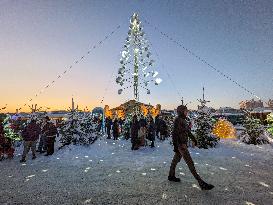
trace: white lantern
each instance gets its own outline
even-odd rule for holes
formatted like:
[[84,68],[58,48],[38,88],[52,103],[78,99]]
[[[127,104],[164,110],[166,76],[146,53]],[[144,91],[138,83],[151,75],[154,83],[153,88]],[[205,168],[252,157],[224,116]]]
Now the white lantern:
[[162,81],[162,79],[160,78],[156,78],[155,83],[155,85],[159,85]]

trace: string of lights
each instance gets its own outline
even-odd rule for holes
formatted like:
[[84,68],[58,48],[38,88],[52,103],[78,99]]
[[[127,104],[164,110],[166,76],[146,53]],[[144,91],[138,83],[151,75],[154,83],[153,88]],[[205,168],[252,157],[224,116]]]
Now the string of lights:
[[[81,56],[80,58],[76,60],[70,65],[61,73],[53,80],[36,93],[33,97],[29,98],[26,103],[22,104],[24,105],[17,110],[19,111],[24,107],[28,106],[28,103],[30,103],[36,98],[45,92],[48,88],[53,86],[56,82],[57,81],[60,79],[73,68],[82,61],[89,55],[91,54],[93,50],[94,50],[101,45],[108,39],[119,29],[120,29],[120,25],[118,25],[118,26],[102,39],[92,46],[90,48],[86,53],[86,54]],[[6,106],[7,108],[7,105]]]
[[239,83],[235,80],[233,79],[228,75],[224,73],[220,70],[206,61],[206,60],[202,58],[196,54],[191,50],[187,48],[181,43],[169,35],[163,32],[157,27],[152,24],[145,19],[143,20],[149,25],[156,31],[158,32],[163,36],[183,49],[188,53],[198,60],[200,61],[209,67],[223,77],[229,80],[248,93],[258,99],[260,100],[262,99],[253,92],[248,89],[244,86]]

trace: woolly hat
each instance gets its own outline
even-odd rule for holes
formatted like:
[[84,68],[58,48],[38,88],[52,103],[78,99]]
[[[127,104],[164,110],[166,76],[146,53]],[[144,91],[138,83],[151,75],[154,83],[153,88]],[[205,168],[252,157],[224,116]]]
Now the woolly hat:
[[183,114],[184,116],[184,111],[187,110],[188,110],[186,106],[185,105],[181,105],[177,107],[177,113],[179,114]]

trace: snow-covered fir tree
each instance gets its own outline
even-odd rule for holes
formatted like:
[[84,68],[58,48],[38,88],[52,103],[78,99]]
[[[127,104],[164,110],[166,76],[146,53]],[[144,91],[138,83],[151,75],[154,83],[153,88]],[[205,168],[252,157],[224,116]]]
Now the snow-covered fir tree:
[[127,115],[124,121],[122,133],[123,136],[127,141],[130,137],[130,130],[132,119],[132,115]]
[[199,110],[194,120],[195,126],[195,135],[196,139],[198,142],[198,147],[201,148],[207,149],[211,147],[215,147],[218,143],[220,139],[216,136],[212,134],[213,124],[213,120],[209,113],[201,110]]
[[72,143],[76,144],[76,139],[80,132],[79,131],[79,126],[80,118],[78,110],[74,109],[71,109],[67,114],[67,118],[62,124],[60,128],[60,135],[61,133],[60,140],[61,144],[62,142],[62,147],[66,145],[68,145]]
[[243,125],[245,129],[239,136],[241,141],[247,144],[252,144],[256,145],[261,144],[268,144],[269,142],[269,137],[270,133],[268,132],[262,124],[260,120],[252,117],[247,115]]
[[62,144],[61,148],[62,147],[66,145],[68,145],[72,143],[75,144],[86,145],[94,143],[98,138],[100,135],[100,133],[97,128],[98,128],[98,120],[93,117],[91,113],[81,113],[76,109],[72,110],[71,109],[67,115],[67,120],[65,120],[60,128],[60,135],[61,133],[60,141]]
[[80,120],[79,125],[79,135],[77,139],[76,138],[76,143],[85,145],[87,144],[91,144],[95,142],[100,134],[100,132],[98,129],[99,123],[99,119],[94,117],[92,114],[93,113],[84,113]]
[[3,122],[4,133],[5,137],[9,139],[13,142],[16,141],[20,141],[22,139],[20,135],[13,129],[13,125],[12,120],[10,115],[7,115]]
[[267,119],[266,118],[268,125],[268,130],[273,137],[273,113],[270,114],[268,114]]

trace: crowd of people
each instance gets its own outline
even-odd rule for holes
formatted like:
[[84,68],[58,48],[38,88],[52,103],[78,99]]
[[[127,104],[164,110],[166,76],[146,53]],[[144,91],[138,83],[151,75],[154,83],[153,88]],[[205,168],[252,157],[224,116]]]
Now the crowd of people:
[[[48,116],[47,116],[43,118],[43,120],[42,124],[37,123],[36,119],[31,119],[30,123],[28,123],[26,127],[23,129],[22,134],[24,148],[22,156],[22,158],[19,162],[26,162],[26,157],[31,148],[32,154],[32,159],[36,159],[36,151],[42,153],[46,152],[45,156],[53,155],[54,151],[54,144],[57,133],[58,133],[57,128],[50,120]],[[39,141],[38,150],[36,150],[36,146],[39,139]]]
[[108,116],[105,120],[105,130],[107,135],[107,139],[111,139],[113,137],[114,140],[117,140],[122,134],[127,141],[131,137],[132,146],[132,150],[137,150],[141,146],[145,146],[149,144],[153,149],[156,136],[159,140],[164,140],[169,136],[168,127],[166,122],[161,116],[156,116],[154,120],[150,114],[146,118],[142,115],[135,115],[131,118],[124,119],[126,120],[116,118],[113,120]]
[[[155,147],[154,143],[156,136],[161,140],[164,140],[169,135],[167,123],[159,115],[154,119],[150,115],[146,117],[134,115],[130,120],[114,119],[113,121],[109,116],[105,120],[105,130],[107,134],[107,139],[111,139],[112,135],[114,140],[118,140],[121,134],[127,139],[131,138],[132,150],[137,150],[142,146],[148,145],[150,141],[150,147]],[[188,142],[189,137],[195,146],[198,143],[191,131],[191,127],[187,119],[188,110],[186,106],[182,105],[177,107],[177,116],[174,121],[174,125],[172,131],[172,139],[174,147],[174,156],[170,167],[168,179],[169,181],[180,182],[180,179],[175,176],[175,170],[177,165],[181,160],[183,158],[192,174],[197,181],[202,190],[209,190],[214,188],[214,186],[205,182],[196,171],[194,163],[188,150]],[[36,119],[31,119],[29,123],[24,128],[21,133],[24,148],[21,161],[19,162],[26,162],[26,157],[31,148],[32,154],[32,160],[36,159],[36,152],[42,153],[46,152],[45,157],[54,154],[54,145],[55,139],[58,133],[57,127],[50,120],[48,116],[43,118],[42,123],[38,123]],[[5,137],[2,122],[0,122],[0,160],[6,154],[9,158],[13,158],[14,152],[11,139]],[[98,121],[98,129],[101,130],[102,126],[102,121]],[[39,140],[38,149],[36,150],[37,143]]]

